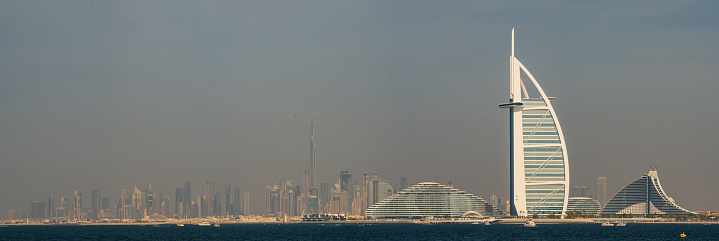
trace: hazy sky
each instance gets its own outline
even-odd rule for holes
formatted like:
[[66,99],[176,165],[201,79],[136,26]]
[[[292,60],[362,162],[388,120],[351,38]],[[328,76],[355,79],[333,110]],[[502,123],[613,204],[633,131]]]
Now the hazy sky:
[[404,176],[412,183],[429,181],[445,183],[451,179],[457,188],[482,196],[508,196],[508,111],[496,106],[508,100],[511,28],[516,28],[516,57],[532,72],[549,96],[559,97],[553,102],[566,136],[572,185],[586,185],[593,191],[596,177],[607,176],[610,195],[648,171],[649,166],[658,166],[663,188],[685,209],[719,211],[719,199],[716,150],[719,146],[719,22],[718,1],[448,1],[0,1],[0,207],[0,211],[28,208],[30,201],[46,201],[48,196],[69,196],[76,188],[85,193],[88,206],[90,189],[99,189],[115,203],[122,185],[141,185],[147,180],[174,200],[174,189],[191,180],[194,195],[201,194],[206,180],[215,180],[220,191],[228,184],[250,192],[252,211],[264,212],[264,186],[281,178],[302,184],[302,175],[309,162],[310,107],[314,107],[318,181],[337,182],[340,169],[349,168],[355,178],[374,170],[394,185]]

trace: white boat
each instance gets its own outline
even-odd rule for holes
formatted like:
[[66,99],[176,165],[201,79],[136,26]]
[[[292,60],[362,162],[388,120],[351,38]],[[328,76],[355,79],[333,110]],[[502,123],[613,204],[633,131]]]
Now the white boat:
[[484,222],[485,225],[491,225],[491,222],[487,221],[488,222]]
[[625,226],[628,224],[624,222],[618,222],[615,226],[622,227],[620,226]]
[[529,220],[524,223],[524,227],[536,227],[536,223],[531,220]]
[[220,227],[220,223],[216,223],[215,222],[214,227]]
[[602,222],[601,226],[614,226],[614,224],[608,221],[603,223]]
[[184,227],[184,224],[182,223],[177,223],[176,225],[180,227]]
[[202,222],[197,224],[200,226],[210,226],[212,225],[208,222]]

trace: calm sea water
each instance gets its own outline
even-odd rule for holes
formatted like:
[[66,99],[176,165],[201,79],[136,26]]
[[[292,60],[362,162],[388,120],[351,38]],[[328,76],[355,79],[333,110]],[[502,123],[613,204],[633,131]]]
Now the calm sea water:
[[[203,227],[192,225],[181,227],[167,225],[159,227],[147,226],[18,226],[0,227],[0,240],[719,240],[719,225],[683,224],[629,224],[624,227],[602,227],[598,224],[539,224],[534,228],[528,228],[515,224],[476,225],[468,224],[439,224],[433,225],[411,224],[374,224],[370,225],[352,224],[291,224],[273,225],[252,224],[232,225],[226,224],[219,227]],[[682,232],[686,234],[687,238],[679,238]]]

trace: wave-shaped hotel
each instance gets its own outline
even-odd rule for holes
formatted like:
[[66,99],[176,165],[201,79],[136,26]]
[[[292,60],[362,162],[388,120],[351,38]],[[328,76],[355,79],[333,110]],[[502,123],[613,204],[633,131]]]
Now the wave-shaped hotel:
[[690,214],[697,214],[679,206],[675,203],[674,199],[667,195],[661,185],[656,168],[650,170],[647,174],[643,175],[637,180],[628,184],[614,195],[601,211],[601,215],[610,215],[625,214],[636,215],[659,214],[685,215]]
[[481,198],[471,194],[447,186],[432,182],[423,182],[410,187],[368,208],[366,213],[367,218],[374,219],[399,218],[447,217],[461,217],[465,213],[473,211],[485,216],[490,216],[494,215],[494,207]]
[[[510,61],[510,89],[509,102],[499,105],[502,108],[508,108],[510,113],[509,119],[510,123],[510,216],[532,216],[536,214],[540,217],[546,217],[552,214],[563,217],[567,209],[569,177],[568,159],[566,145],[562,130],[551,101],[554,97],[548,97],[537,81],[527,69],[514,55],[514,30],[513,28]],[[530,96],[525,84],[522,80],[522,72],[526,75],[540,96]]]

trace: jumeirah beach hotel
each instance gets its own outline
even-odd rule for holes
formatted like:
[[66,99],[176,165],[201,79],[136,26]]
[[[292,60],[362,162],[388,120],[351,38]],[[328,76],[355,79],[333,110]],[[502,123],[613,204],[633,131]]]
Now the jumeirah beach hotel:
[[[532,216],[536,214],[540,217],[554,215],[563,217],[567,209],[569,178],[568,158],[564,135],[551,101],[554,97],[548,97],[537,81],[527,69],[514,55],[514,30],[513,28],[510,61],[510,85],[509,102],[498,106],[509,109],[510,117],[510,215],[517,216]],[[530,80],[528,85],[523,82],[523,76]]]
[[601,215],[611,215],[624,214],[644,216],[650,214],[665,214],[680,215],[697,214],[681,207],[675,203],[674,199],[667,195],[662,187],[655,166],[647,174],[643,175],[637,180],[630,183],[623,188],[614,195],[601,211]]

